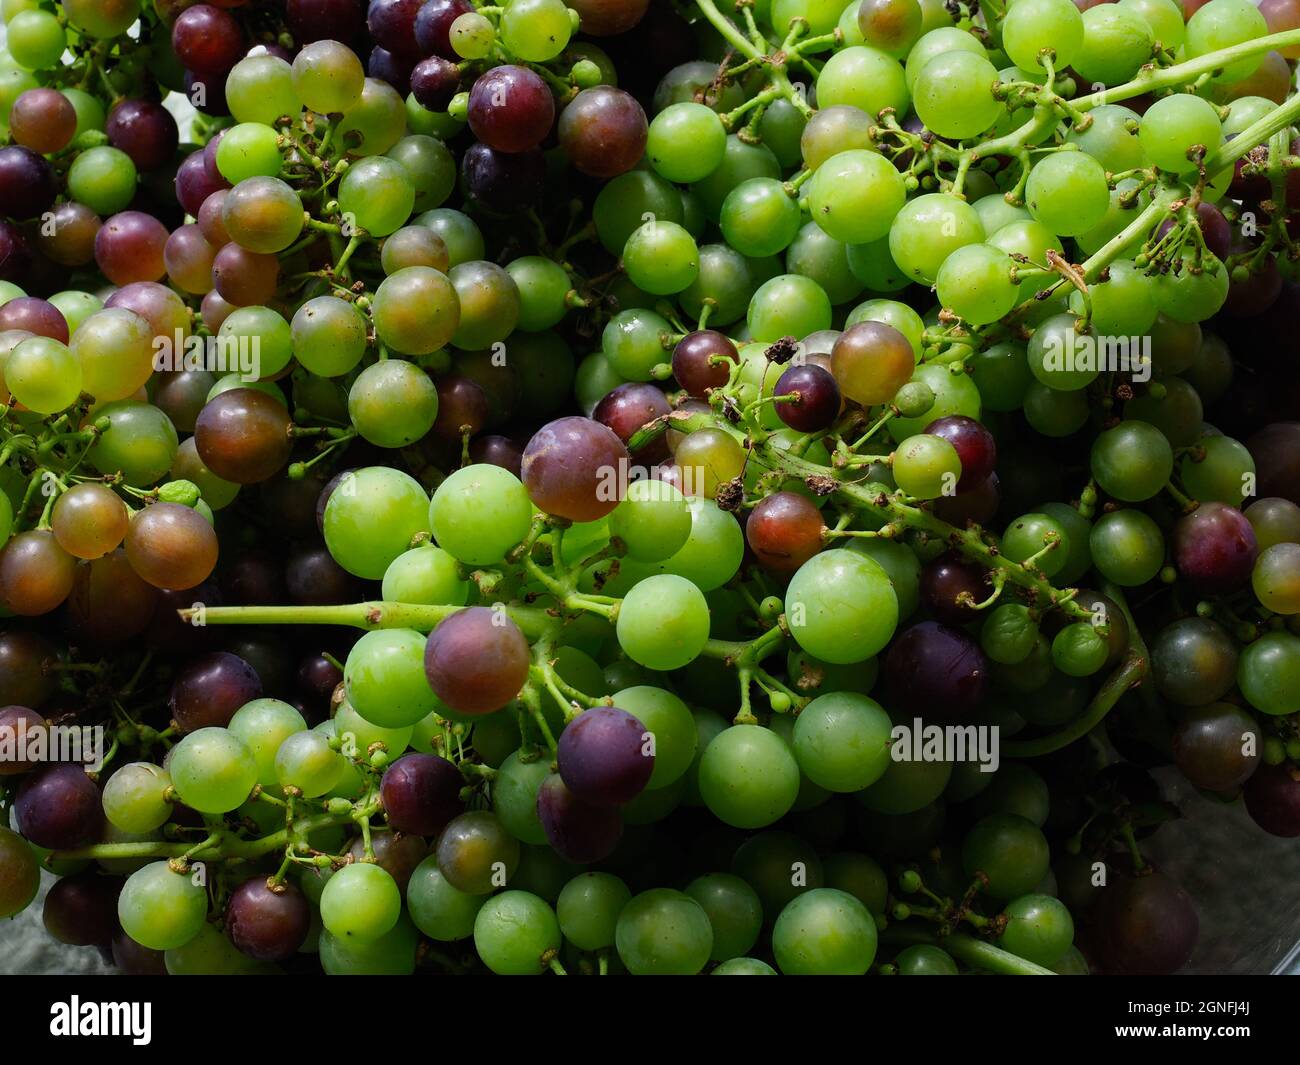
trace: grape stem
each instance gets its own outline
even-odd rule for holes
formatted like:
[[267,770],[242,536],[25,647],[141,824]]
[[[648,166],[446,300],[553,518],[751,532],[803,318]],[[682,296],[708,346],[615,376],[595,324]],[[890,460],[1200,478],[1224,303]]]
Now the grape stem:
[[905,946],[924,944],[939,946],[955,958],[971,966],[988,972],[1005,975],[1057,975],[1051,970],[1019,957],[988,942],[962,933],[941,934],[917,927],[892,925],[881,933],[881,940],[892,945]]

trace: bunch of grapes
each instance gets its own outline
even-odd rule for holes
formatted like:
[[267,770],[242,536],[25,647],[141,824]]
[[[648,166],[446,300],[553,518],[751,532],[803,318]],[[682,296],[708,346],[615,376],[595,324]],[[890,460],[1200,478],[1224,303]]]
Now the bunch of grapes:
[[[0,84],[0,918],[26,910],[49,871],[43,924],[58,942],[97,949],[125,973],[1166,974],[1187,965],[1198,942],[1198,904],[1150,855],[1146,840],[1177,812],[1150,771],[1167,765],[1274,836],[1300,837],[1300,136],[1300,0],[1022,0],[977,8],[931,0],[507,0],[4,0]],[[62,728],[103,737],[93,760],[32,745]]]

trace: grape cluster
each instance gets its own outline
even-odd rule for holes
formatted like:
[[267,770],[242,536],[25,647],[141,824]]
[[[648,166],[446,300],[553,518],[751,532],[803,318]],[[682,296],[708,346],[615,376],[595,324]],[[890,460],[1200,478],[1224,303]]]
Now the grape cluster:
[[[1300,837],[1300,429],[1297,384],[1300,3],[1295,0],[1022,0],[977,10],[936,0],[565,1],[383,0],[4,0],[0,121],[0,918],[25,910],[49,869],[44,925],[57,941],[97,949],[125,973],[1000,974],[1173,973],[1194,956],[1197,904],[1144,854],[1144,840],[1175,812],[1149,771],[1168,764],[1275,836]],[[102,759],[44,757],[35,739],[85,725],[102,731]]]

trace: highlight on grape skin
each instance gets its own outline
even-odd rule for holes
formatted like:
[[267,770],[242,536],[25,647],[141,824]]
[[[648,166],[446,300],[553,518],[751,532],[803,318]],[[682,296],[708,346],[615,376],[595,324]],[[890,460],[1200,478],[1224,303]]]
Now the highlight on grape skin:
[[1295,213],[1300,206],[1300,0],[1025,0],[975,7],[932,0],[282,0],[5,0],[0,72],[0,919],[25,944],[0,965],[172,975],[1146,975],[1274,970],[1290,946],[1244,947],[1232,902],[1207,886],[1206,855],[1247,879],[1300,835],[1300,264]]

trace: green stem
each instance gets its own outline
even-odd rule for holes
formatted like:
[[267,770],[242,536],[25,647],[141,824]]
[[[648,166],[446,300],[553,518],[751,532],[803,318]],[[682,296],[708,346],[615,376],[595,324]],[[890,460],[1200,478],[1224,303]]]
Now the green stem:
[[904,946],[922,944],[937,945],[957,959],[972,967],[1002,975],[1057,975],[1050,970],[1012,954],[986,941],[961,933],[943,935],[921,928],[902,926],[891,926],[881,933],[881,940],[891,945]]

